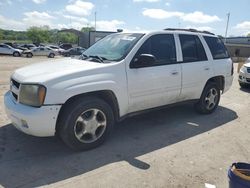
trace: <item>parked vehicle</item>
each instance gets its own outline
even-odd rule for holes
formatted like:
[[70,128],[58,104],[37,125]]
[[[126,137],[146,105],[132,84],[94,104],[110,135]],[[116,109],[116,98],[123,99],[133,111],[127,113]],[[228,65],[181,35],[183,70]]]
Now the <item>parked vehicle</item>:
[[23,48],[18,46],[18,44],[10,42],[5,42],[7,43],[3,43],[10,46],[13,48],[23,50],[21,51],[27,50],[27,48]]
[[96,147],[103,143],[112,130],[114,124],[128,116],[134,115],[146,110],[181,102],[193,101],[196,111],[202,114],[209,114],[216,110],[220,100],[221,94],[226,92],[232,84],[233,76],[233,64],[223,43],[217,36],[206,32],[199,32],[195,30],[169,30],[146,33],[117,33],[105,37],[86,50],[82,55],[82,60],[74,59],[61,59],[57,61],[32,65],[15,71],[11,78],[11,90],[5,94],[4,101],[8,116],[16,127],[27,134],[41,137],[59,135],[68,146],[76,150],[84,150]]
[[33,44],[23,44],[19,45],[19,47],[29,49],[30,50],[36,48],[37,46]]
[[80,47],[76,47],[74,48],[70,48],[72,49],[62,51],[61,54],[62,55],[66,57],[75,56],[79,56],[87,49]]
[[46,56],[50,58],[54,58],[58,53],[52,49],[48,47],[37,47],[31,50],[27,50],[22,53],[25,55],[26,55],[26,57],[30,58],[34,56]]
[[65,43],[60,45],[59,46],[59,47],[65,50],[67,50],[73,47],[72,44]]
[[16,49],[6,44],[0,44],[0,54],[11,55],[15,56],[13,57],[17,57],[21,56],[21,55],[23,51],[19,49]]
[[239,74],[239,79],[238,77],[239,84],[242,88],[249,87],[250,85],[250,59],[249,57],[246,61],[246,62],[241,68]]
[[65,51],[65,50],[57,46],[53,45],[48,45],[48,47],[56,51],[60,54]]

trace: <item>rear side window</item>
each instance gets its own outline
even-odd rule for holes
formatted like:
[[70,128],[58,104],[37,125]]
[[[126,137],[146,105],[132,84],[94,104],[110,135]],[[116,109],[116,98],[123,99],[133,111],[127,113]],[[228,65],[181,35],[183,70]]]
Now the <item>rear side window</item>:
[[183,57],[183,62],[191,62],[202,61],[206,61],[207,59],[207,57],[203,46],[198,36],[194,35],[181,35],[183,34],[179,35],[180,40],[181,44],[182,51]]
[[137,57],[142,54],[150,54],[155,56],[156,60],[156,65],[160,65],[176,63],[176,49],[175,45],[174,36],[171,34],[158,34],[160,35],[155,35],[149,38],[141,47],[138,51],[135,57]]
[[220,59],[229,58],[228,52],[227,51],[225,47],[223,42],[219,38],[213,37],[204,36],[204,38],[206,42],[208,45],[213,57],[213,59]]

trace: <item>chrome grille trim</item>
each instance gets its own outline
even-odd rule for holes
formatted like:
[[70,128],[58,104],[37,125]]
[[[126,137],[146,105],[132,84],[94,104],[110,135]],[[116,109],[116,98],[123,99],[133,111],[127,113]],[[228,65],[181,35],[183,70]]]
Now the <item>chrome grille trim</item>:
[[16,101],[17,103],[19,100],[19,96],[20,86],[21,84],[13,79],[11,79],[10,84],[10,90],[12,94],[12,95]]

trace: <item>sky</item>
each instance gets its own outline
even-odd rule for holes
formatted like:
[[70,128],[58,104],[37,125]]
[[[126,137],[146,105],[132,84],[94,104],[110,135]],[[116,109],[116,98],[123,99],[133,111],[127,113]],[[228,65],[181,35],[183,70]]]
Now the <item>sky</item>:
[[136,31],[134,32],[161,30],[165,28],[192,28],[210,31],[218,35],[225,36],[227,20],[227,14],[230,12],[229,26],[228,31],[228,36],[243,36],[250,33],[250,13],[249,15],[250,0],[239,0],[235,1],[223,0],[122,0],[63,0],[0,0],[0,28],[14,30],[25,30],[32,26],[42,26],[46,25],[53,29],[72,28],[80,30],[83,27],[95,26],[95,12],[96,14],[96,29],[100,31],[115,31],[122,28],[125,32]]

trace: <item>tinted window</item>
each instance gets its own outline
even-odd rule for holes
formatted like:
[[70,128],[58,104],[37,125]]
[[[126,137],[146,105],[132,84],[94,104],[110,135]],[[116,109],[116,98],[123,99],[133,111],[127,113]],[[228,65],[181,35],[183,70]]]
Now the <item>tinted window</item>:
[[176,62],[176,49],[175,45],[174,36],[170,34],[163,34],[159,35],[156,35],[149,38],[141,47],[138,51],[135,57],[137,57],[142,54],[150,54],[156,57],[156,65],[166,64],[170,64]]
[[183,59],[184,62],[189,62],[202,61],[206,61],[207,59],[207,57],[203,46],[198,36],[194,35],[179,35],[182,49]]
[[213,57],[213,59],[221,59],[228,58],[229,56],[227,51],[225,47],[223,41],[218,38],[214,37],[210,37],[206,36],[204,38],[208,45]]

